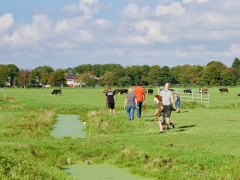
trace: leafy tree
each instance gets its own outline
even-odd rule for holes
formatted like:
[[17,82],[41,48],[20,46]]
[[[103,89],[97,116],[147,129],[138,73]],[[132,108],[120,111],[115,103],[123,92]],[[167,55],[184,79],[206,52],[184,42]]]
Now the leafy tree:
[[9,65],[6,65],[8,69],[8,75],[10,78],[10,86],[12,86],[14,81],[14,79],[16,79],[18,75],[20,70],[19,69],[16,65],[12,64],[7,64]]
[[151,67],[147,77],[146,79],[149,84],[154,86],[155,85],[159,85],[158,78],[160,70],[161,69],[160,66],[156,65],[155,65]]
[[124,69],[119,69],[115,71],[114,72],[112,78],[113,84],[111,85],[117,85],[118,83],[119,78],[121,78],[125,76],[125,72]]
[[133,81],[134,85],[138,83],[136,82],[138,82],[142,83],[142,70],[141,66],[132,66],[132,73]]
[[35,69],[34,69],[29,73],[27,87],[35,87],[39,85],[39,80],[40,76],[39,78],[39,72]]
[[204,70],[202,78],[202,82],[203,82],[208,85],[221,85],[221,73],[224,69],[228,68],[221,62],[215,61],[211,61],[213,62],[208,63]]
[[24,70],[23,69],[19,72],[18,81],[18,85],[22,86],[22,87],[26,88],[26,84],[28,83],[28,77],[30,73],[30,70],[26,70],[28,69]]
[[179,66],[173,67],[171,68],[172,82],[174,84],[176,84],[183,83],[182,78],[181,78],[184,73],[185,73],[184,70],[183,66],[177,65]]
[[101,76],[101,70],[102,66],[100,64],[96,64],[92,66],[92,71],[93,71],[95,76],[98,77],[102,76],[103,74]]
[[240,60],[237,58],[235,58],[233,64],[232,63],[232,68],[240,68]]
[[116,83],[114,77],[114,72],[107,71],[103,76],[104,77],[100,78],[99,83],[101,86],[112,86],[116,85]]
[[39,82],[39,84],[47,85],[48,83],[48,81],[50,81],[51,76],[50,74],[54,72],[53,68],[49,66],[39,66],[38,68],[37,66],[34,70],[38,73],[37,74]]
[[103,64],[100,72],[100,76],[104,75],[107,71],[111,72],[115,72],[120,69],[124,69],[123,68],[120,64]]
[[86,82],[86,86],[89,87],[94,87],[97,83],[96,79],[92,78],[88,78]]
[[163,66],[158,73],[157,79],[158,83],[158,85],[163,85],[168,82],[171,82],[172,78],[171,76],[170,69],[168,66]]
[[70,68],[65,69],[66,73],[69,74],[76,74],[75,70],[73,68],[69,67]]
[[225,69],[227,70],[223,70],[221,73],[221,81],[223,86],[232,86],[236,85],[237,78],[236,77],[231,69]]
[[40,67],[36,67],[35,69],[40,75],[43,74],[50,74],[54,72],[53,68],[49,66],[38,66]]
[[86,74],[90,71],[92,70],[92,65],[90,64],[83,64],[81,65],[80,65],[76,67],[74,67],[74,71],[79,74]]
[[43,73],[40,75],[40,78],[39,83],[43,85],[51,84],[48,82],[52,81],[50,80],[51,78],[51,74]]
[[148,74],[150,71],[150,66],[146,65],[143,65],[140,70],[142,75],[141,76],[141,81],[144,85],[148,85],[149,84],[147,78]]
[[62,69],[57,69],[56,71],[51,74],[50,79],[50,81],[49,79],[51,85],[53,86],[57,86],[58,87],[64,85],[66,85],[66,81],[65,77],[66,71]]
[[133,84],[132,79],[132,78],[128,76],[124,76],[124,77],[119,78],[117,85],[119,87],[124,87],[131,86]]
[[191,84],[192,85],[196,83],[201,73],[202,75],[203,67],[201,71],[201,66],[191,66],[189,65],[187,69],[186,67],[186,76],[187,80],[184,82],[187,82]]
[[9,72],[8,74],[8,69],[6,65],[4,65],[0,64],[0,87],[4,86],[7,80],[8,76]]

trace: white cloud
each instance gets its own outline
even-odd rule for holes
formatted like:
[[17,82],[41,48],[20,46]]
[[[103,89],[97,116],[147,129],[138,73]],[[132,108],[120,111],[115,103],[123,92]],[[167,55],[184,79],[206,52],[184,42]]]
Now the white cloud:
[[182,3],[189,3],[193,1],[194,0],[183,0]]
[[89,31],[85,30],[81,30],[80,32],[79,30],[79,36],[76,38],[80,41],[87,42],[93,42],[94,41],[94,37]]
[[135,23],[134,22],[134,27],[135,31],[126,37],[121,40],[120,41],[125,44],[125,43],[130,44],[143,44],[148,45],[156,43],[168,43],[169,41],[169,40],[168,36],[161,33],[161,24],[157,22],[153,21],[140,21]]
[[14,23],[13,16],[12,14],[8,13],[4,14],[4,15],[0,17],[0,26],[1,24],[0,29],[0,33],[3,32],[7,31],[10,27],[12,27]]
[[84,11],[84,15],[91,17],[92,17],[93,14],[97,13],[99,9],[98,4],[98,0],[80,0],[79,8],[83,13]]
[[[224,64],[232,60],[236,57],[240,58],[240,22],[239,24],[240,14],[238,9],[240,3],[232,0],[224,0],[220,3],[216,0],[207,1],[205,0],[183,0],[182,3],[177,3],[173,0],[160,0],[161,4],[157,5],[151,2],[134,0],[124,1],[131,3],[124,6],[118,6],[119,14],[114,10],[116,6],[115,1],[110,2],[112,9],[103,10],[104,3],[99,4],[99,0],[80,0],[78,4],[71,4],[64,7],[63,12],[70,14],[70,16],[60,15],[58,20],[54,14],[54,20],[50,15],[38,14],[32,15],[32,21],[28,23],[22,23],[21,17],[16,17],[16,23],[12,14],[8,13],[0,16],[0,59],[13,59],[13,64],[16,59],[23,59],[30,62],[33,58],[38,58],[41,66],[45,59],[52,58],[53,66],[56,66],[55,59],[62,60],[62,64],[66,67],[70,65],[64,65],[67,59],[77,59],[78,61],[71,60],[72,66],[87,62],[92,63],[109,63],[120,62],[126,64],[139,62],[151,65],[157,64],[173,66],[177,64],[203,64],[207,63],[213,59],[217,60],[222,59]],[[83,57],[83,62],[79,60],[79,56]],[[22,65],[23,61],[18,63]]]
[[224,29],[229,28],[240,28],[240,24],[239,21],[240,15],[222,14],[224,13],[214,12],[206,12],[199,15],[199,20],[202,24],[203,27],[207,29],[216,28],[224,30]]
[[195,1],[197,1],[199,3],[204,3],[210,1],[208,0],[183,0],[182,3],[189,3]]
[[79,5],[75,4],[70,4],[64,7],[62,11],[69,14],[79,16],[84,16],[86,20],[89,19],[91,19],[93,15],[99,11],[99,9],[98,0],[80,0],[79,3]]
[[156,16],[155,10],[152,8],[148,6],[147,6],[140,8],[139,5],[134,4],[130,4],[128,5],[123,9],[122,13],[121,13],[123,17],[133,19],[147,19],[145,18]]
[[156,8],[156,13],[159,15],[171,14],[173,15],[182,16],[186,11],[182,6],[181,8],[181,4],[178,2],[179,3],[174,3],[168,6],[166,6],[158,5]]
[[10,33],[5,36],[4,41],[11,44],[13,48],[22,49],[28,47],[36,47],[41,39],[45,39],[52,31],[52,23],[46,16],[42,15],[36,15],[32,17],[32,25],[26,24],[18,25],[11,35]]
[[235,54],[240,54],[240,44],[231,44],[230,51]]
[[106,25],[110,24],[110,21],[103,19],[98,19],[94,21],[96,22],[94,23],[102,25]]
[[210,1],[208,0],[198,0],[198,3],[204,3]]
[[76,4],[70,4],[66,6],[65,6],[62,11],[66,13],[68,13],[72,15],[82,15],[83,13],[84,12],[80,11],[79,6]]
[[68,22],[66,20],[62,20],[58,22],[57,21],[55,28],[54,32],[55,31],[57,33],[61,33],[65,32],[69,30]]

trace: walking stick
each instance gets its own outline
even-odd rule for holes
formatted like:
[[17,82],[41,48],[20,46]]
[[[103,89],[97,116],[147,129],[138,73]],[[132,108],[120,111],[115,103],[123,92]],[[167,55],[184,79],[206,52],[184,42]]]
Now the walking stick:
[[144,103],[144,113],[146,113],[146,100]]

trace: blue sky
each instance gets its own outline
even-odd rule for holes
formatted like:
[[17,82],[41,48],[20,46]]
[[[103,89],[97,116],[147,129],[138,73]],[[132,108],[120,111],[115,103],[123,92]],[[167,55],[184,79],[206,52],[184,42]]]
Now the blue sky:
[[22,1],[4,0],[0,0],[0,64],[14,64],[23,69],[30,69],[44,65],[53,67],[54,69],[61,68],[75,67],[82,64],[101,64],[116,63],[124,66],[133,65],[154,65],[174,67],[174,66],[187,64],[194,65],[205,65],[211,61],[222,61],[229,68],[236,57],[240,58],[240,2],[231,0],[213,0],[123,0],[119,1],[105,0],[66,0],[50,1],[44,0],[38,1],[26,0]]

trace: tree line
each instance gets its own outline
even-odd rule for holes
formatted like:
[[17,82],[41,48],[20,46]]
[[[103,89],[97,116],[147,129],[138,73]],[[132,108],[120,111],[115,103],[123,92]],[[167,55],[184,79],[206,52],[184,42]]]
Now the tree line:
[[206,66],[198,65],[194,65],[192,66],[188,64],[182,66],[178,65],[173,67],[154,65],[153,66],[145,65],[141,66],[137,65],[123,67],[121,64],[97,64],[93,65],[89,64],[82,64],[73,68],[59,69],[54,70],[52,67],[46,66],[40,66],[31,70],[27,69],[19,69],[15,64],[0,64],[0,86],[4,86],[33,87],[38,87],[42,85],[61,86],[66,86],[66,74],[75,74],[75,81],[84,82],[85,86],[92,87],[96,85],[105,86],[114,86],[123,87],[132,86],[139,82],[145,86],[160,86],[168,82],[172,84],[178,84],[186,86],[233,86],[240,85],[240,60],[236,57],[232,63],[232,67],[228,67],[221,62],[217,61],[210,61]]

